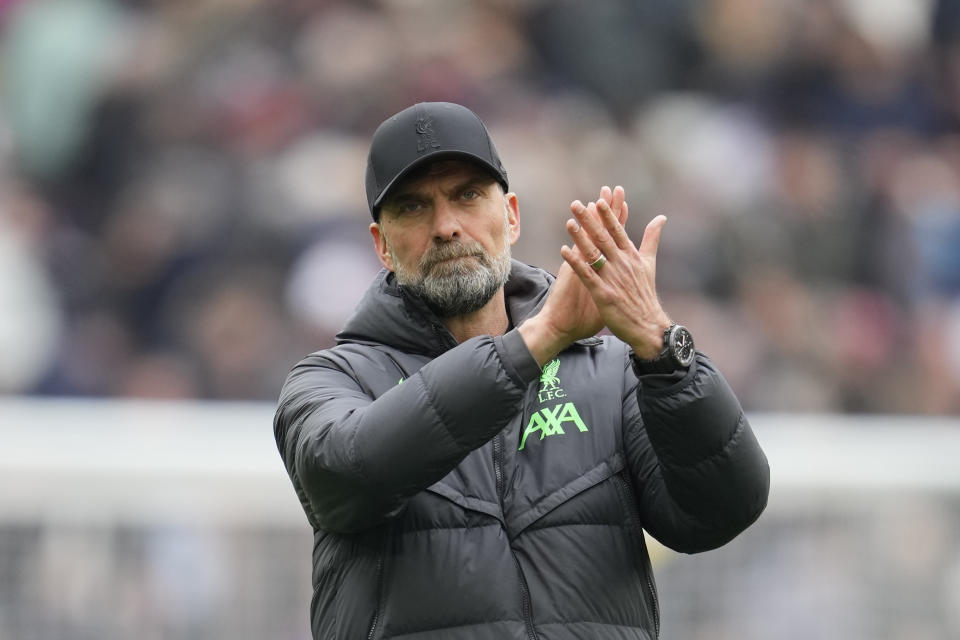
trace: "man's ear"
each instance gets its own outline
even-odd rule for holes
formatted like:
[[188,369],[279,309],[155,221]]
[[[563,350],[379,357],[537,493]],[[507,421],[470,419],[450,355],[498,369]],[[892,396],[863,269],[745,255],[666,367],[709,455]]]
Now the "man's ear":
[[387,247],[386,239],[379,223],[374,222],[370,224],[369,229],[372,236],[376,253],[379,260],[386,269],[393,271],[394,269],[390,253]]
[[520,233],[519,207],[517,195],[513,192],[504,194],[505,207],[507,215],[507,219],[509,227],[509,232],[510,244],[513,245],[519,237]]

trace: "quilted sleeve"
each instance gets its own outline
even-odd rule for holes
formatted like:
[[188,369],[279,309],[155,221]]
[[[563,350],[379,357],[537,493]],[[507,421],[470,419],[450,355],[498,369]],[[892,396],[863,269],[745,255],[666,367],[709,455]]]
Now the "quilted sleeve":
[[363,374],[364,361],[347,363],[330,351],[309,356],[293,369],[283,387],[273,425],[277,444],[293,484],[312,524],[329,532],[355,532],[381,523],[400,514],[407,499],[445,476],[467,455],[503,429],[521,405],[527,386],[540,372],[519,335],[514,331],[500,337],[483,336],[464,342],[427,364],[418,372],[374,400],[366,394],[357,378]]
[[664,388],[640,381],[624,395],[625,446],[645,528],[662,543],[678,551],[690,553],[716,548],[731,540],[756,520],[766,506],[769,489],[769,467],[765,456],[736,398],[721,374],[704,354],[699,352],[687,375]]

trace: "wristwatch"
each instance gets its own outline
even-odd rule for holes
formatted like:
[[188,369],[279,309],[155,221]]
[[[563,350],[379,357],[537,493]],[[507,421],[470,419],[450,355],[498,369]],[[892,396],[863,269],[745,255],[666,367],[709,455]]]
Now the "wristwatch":
[[673,324],[664,331],[662,352],[656,357],[651,359],[641,359],[631,355],[633,369],[638,376],[647,374],[662,373],[671,373],[689,367],[695,357],[695,347],[692,335],[688,329],[682,325]]

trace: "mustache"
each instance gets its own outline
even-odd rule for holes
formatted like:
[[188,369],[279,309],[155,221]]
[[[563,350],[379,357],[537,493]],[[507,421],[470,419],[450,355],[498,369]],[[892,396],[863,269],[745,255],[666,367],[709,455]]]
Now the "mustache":
[[483,249],[478,243],[466,244],[456,241],[451,241],[440,244],[435,244],[425,252],[420,261],[421,272],[425,272],[431,269],[437,264],[443,261],[455,258],[468,257],[474,257],[479,259],[485,265],[489,262]]

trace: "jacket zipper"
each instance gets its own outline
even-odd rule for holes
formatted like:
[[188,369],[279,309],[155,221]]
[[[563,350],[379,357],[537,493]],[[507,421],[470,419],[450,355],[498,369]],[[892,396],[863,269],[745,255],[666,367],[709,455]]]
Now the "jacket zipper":
[[501,434],[497,433],[492,442],[493,446],[494,470],[495,474],[497,498],[502,510],[503,500],[503,482],[502,457],[503,459],[501,440]]
[[660,614],[658,600],[658,594],[653,579],[653,574],[652,565],[649,556],[649,552],[645,550],[644,554],[646,569],[646,580],[649,591],[653,608],[655,632],[655,637],[659,639],[660,633]]
[[[618,473],[615,477],[622,506],[628,518],[629,531],[633,537],[637,535],[644,536],[635,508],[630,499],[631,493],[629,483]],[[649,602],[653,616],[655,637],[660,638],[660,615],[657,591],[653,579],[652,565],[650,561],[645,542],[641,538],[640,545],[643,552],[645,578],[650,598]]]
[[522,604],[522,611],[529,640],[537,640],[538,636],[533,625],[532,616],[532,609],[528,587],[523,571],[518,558],[511,548],[511,553],[515,561],[520,580]]
[[367,640],[373,640],[378,627],[385,599],[384,576],[385,555],[387,551],[389,540],[389,530],[384,533],[384,539],[379,557],[377,563],[376,607],[373,619],[367,635]]
[[[520,583],[522,612],[527,633],[528,640],[537,640],[538,636],[533,624],[532,613],[532,605],[528,585],[519,560],[511,545],[510,551],[515,563]],[[502,512],[503,508],[503,490],[504,486],[503,473],[503,456],[502,433],[498,433],[493,440],[493,457],[497,496]],[[505,529],[508,539],[510,545],[509,534]]]

